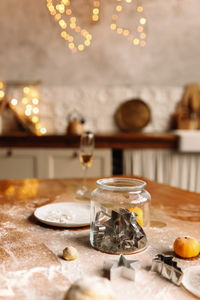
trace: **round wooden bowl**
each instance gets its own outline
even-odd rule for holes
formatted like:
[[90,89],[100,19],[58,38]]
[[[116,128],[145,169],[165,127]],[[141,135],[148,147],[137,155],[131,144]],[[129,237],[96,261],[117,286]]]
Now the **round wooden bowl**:
[[120,130],[127,132],[136,132],[142,130],[149,122],[151,118],[151,112],[149,107],[145,102],[140,99],[131,99],[121,104],[116,111],[115,115],[115,119],[116,123]]

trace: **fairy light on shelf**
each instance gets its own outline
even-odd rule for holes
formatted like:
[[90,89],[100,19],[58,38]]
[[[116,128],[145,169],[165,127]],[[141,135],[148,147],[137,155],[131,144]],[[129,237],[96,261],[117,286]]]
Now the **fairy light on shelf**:
[[18,100],[14,98],[12,99],[10,100],[12,101],[10,101],[13,106],[16,106],[18,104]]
[[15,98],[11,98],[10,103],[11,107],[16,111],[18,115],[28,123],[34,130],[32,131],[38,135],[43,135],[47,133],[47,129],[41,123],[39,114],[40,112],[39,107],[40,99],[38,90],[32,87],[26,86],[23,89],[21,101]]
[[0,81],[0,101],[3,100],[4,96],[5,98],[5,91],[4,88],[5,90],[5,85],[3,81]]
[[134,46],[138,46],[145,47],[146,45],[146,40],[147,36],[146,32],[147,20],[143,13],[144,13],[144,8],[142,4],[142,0],[138,0],[136,4],[136,12],[138,15],[138,21],[139,23],[134,33],[130,30],[126,28],[123,28],[120,26],[118,24],[119,17],[124,8],[124,4],[128,5],[132,4],[132,0],[116,0],[116,4],[114,12],[112,16],[112,21],[110,25],[110,29],[113,31],[116,31],[117,34],[122,35],[128,39]]
[[[77,20],[75,16],[73,14],[71,7],[71,1],[69,0],[62,0],[54,6],[54,0],[46,0],[47,2],[47,7],[51,15],[54,16],[55,21],[57,22],[62,31],[61,31],[60,35],[64,40],[68,42],[68,48],[73,52],[71,53],[76,53],[77,51],[81,52],[91,45],[92,35],[86,30],[77,25]],[[99,19],[99,11],[100,1],[98,0],[94,0],[93,16],[97,16],[95,18]],[[79,38],[79,39],[84,40],[81,42],[77,42],[76,43],[75,38],[78,34]],[[92,21],[96,21],[98,20],[94,20]]]

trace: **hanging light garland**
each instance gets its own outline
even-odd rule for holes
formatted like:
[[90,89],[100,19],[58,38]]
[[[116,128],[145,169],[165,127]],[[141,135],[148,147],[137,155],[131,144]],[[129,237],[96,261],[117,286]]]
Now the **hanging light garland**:
[[144,15],[144,8],[142,4],[142,0],[137,0],[136,9],[136,14],[138,14],[139,20],[139,22],[135,32],[133,32],[127,28],[123,28],[118,25],[118,22],[120,14],[123,10],[124,6],[124,4],[129,5],[132,3],[132,0],[116,0],[117,3],[115,7],[115,11],[112,16],[112,22],[110,26],[110,29],[117,32],[117,34],[123,35],[125,37],[130,41],[131,41],[134,46],[138,46],[145,47],[146,45],[146,39],[147,35],[146,32],[147,20],[145,16]]
[[39,106],[40,100],[39,93],[36,89],[32,87],[27,86],[23,88],[23,95],[20,101],[15,98],[12,98],[10,102],[12,108],[24,119],[34,128],[34,132],[38,135],[43,135],[47,133],[47,129],[44,127],[40,121],[40,119],[39,112],[40,114]]
[[94,0],[93,3],[92,19],[93,22],[95,22],[99,21],[100,5],[100,0]]
[[[51,15],[54,16],[55,21],[57,22],[61,29],[61,37],[68,42],[68,47],[74,54],[78,51],[83,51],[85,48],[90,46],[92,38],[92,36],[87,30],[82,28],[78,25],[77,24],[77,20],[75,16],[73,14],[71,7],[71,1],[69,0],[62,0],[58,2],[57,0],[47,0],[47,7]],[[78,34],[80,38],[84,40],[81,42],[77,42],[76,43],[75,38]],[[97,10],[94,10],[98,8],[96,6],[93,10],[93,15],[96,11],[96,16],[98,16]],[[55,2],[58,4],[54,5],[54,3]],[[99,13],[99,8],[98,11]]]

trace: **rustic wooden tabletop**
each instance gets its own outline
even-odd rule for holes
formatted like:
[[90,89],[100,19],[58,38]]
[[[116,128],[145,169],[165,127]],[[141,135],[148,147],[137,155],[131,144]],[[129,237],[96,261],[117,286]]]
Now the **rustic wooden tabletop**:
[[[0,277],[0,300],[7,300],[62,300],[71,283],[81,276],[97,275],[102,276],[103,261],[108,258],[116,259],[116,256],[99,252],[91,247],[89,241],[89,227],[78,229],[57,228],[42,224],[34,218],[33,213],[36,208],[49,203],[56,202],[79,201],[74,194],[81,183],[81,180],[69,179],[49,180],[25,179],[23,180],[8,180],[0,181],[0,262],[1,266]],[[200,240],[200,195],[147,180],[147,189],[150,193],[152,198],[151,209],[151,226],[146,230],[149,242],[148,248],[143,252],[128,256],[128,259],[139,259],[142,265],[136,276],[135,282],[122,279],[119,283],[111,282],[116,295],[116,299],[132,300],[136,294],[138,299],[193,299],[192,295],[185,290],[182,286],[178,287],[149,270],[153,258],[157,253],[173,254],[173,241],[179,236],[190,235]],[[70,262],[62,260],[62,250],[68,246],[73,246],[77,248],[80,257],[76,260]],[[185,260],[175,256],[175,259],[183,270],[192,266],[200,265],[200,258]],[[88,183],[91,189],[95,188],[95,179],[90,179]]]

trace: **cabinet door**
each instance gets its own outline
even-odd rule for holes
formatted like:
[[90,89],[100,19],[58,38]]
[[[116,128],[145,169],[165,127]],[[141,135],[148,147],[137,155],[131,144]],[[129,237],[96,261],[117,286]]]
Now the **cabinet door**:
[[29,178],[38,177],[38,155],[37,151],[34,151],[30,149],[11,149],[7,148],[9,149],[1,149],[0,152],[0,179],[18,179]]
[[[47,169],[48,173],[46,177],[51,178],[79,178],[83,177],[83,170],[81,164],[79,160],[78,149],[70,149],[62,150],[56,149],[46,150]],[[94,156],[94,160],[92,166],[88,170],[87,177],[99,177],[110,176],[112,173],[112,161],[111,150],[107,149],[95,149]]]

